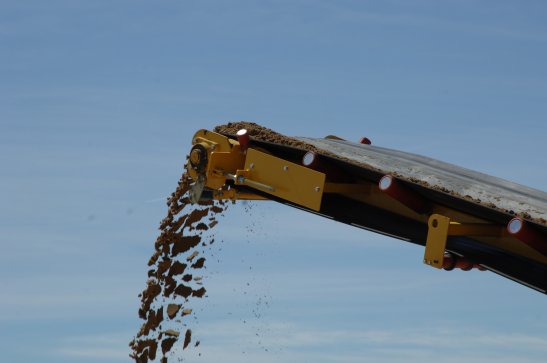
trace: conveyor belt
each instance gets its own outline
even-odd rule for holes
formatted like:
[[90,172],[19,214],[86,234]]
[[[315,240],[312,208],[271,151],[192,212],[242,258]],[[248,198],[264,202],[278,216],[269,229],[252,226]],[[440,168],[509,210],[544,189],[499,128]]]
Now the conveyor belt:
[[[547,233],[545,222],[547,215],[547,193],[491,176],[422,156],[370,145],[363,145],[336,139],[316,139],[299,137],[295,139],[316,147],[322,155],[349,173],[377,183],[384,174],[393,174],[409,182],[410,186],[434,204],[442,205],[492,223],[505,224],[517,214],[532,222],[543,232]],[[325,194],[318,214],[357,227],[365,229],[424,246],[427,235],[427,224],[336,194]],[[478,262],[489,270],[544,293],[547,293],[547,265],[544,260],[534,259],[476,239],[465,237],[448,237],[446,250]],[[306,150],[254,139],[254,144],[269,151],[274,155],[290,160],[300,160]],[[267,195],[268,198],[302,209],[307,209]]]
[[488,207],[494,208],[507,214],[509,219],[514,214],[520,215],[540,225],[547,226],[547,193],[512,182],[423,156],[386,148],[368,145],[363,145],[342,140],[328,139],[299,138],[298,139],[325,151],[331,156],[368,168],[374,169],[384,174],[390,174],[394,173],[407,180],[420,183],[427,187],[443,191]]

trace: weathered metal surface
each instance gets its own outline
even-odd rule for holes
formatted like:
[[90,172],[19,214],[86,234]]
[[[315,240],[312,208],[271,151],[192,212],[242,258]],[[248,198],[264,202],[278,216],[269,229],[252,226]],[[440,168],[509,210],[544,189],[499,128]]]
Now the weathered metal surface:
[[463,199],[510,214],[517,214],[538,224],[547,226],[547,193],[522,185],[451,164],[415,154],[376,146],[358,144],[342,140],[330,139],[318,139],[299,137],[297,139],[325,151],[331,156],[363,167],[372,169],[384,174],[392,174],[412,182],[447,193]]

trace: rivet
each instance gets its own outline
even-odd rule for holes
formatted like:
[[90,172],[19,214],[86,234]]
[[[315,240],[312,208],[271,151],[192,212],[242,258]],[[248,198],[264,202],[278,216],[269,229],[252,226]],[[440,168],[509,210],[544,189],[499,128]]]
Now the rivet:
[[318,187],[315,187],[314,191],[315,189],[315,192],[319,192],[321,190],[320,187],[316,186]]
[[288,166],[284,165],[286,166],[283,166],[283,170],[286,171],[288,171]]

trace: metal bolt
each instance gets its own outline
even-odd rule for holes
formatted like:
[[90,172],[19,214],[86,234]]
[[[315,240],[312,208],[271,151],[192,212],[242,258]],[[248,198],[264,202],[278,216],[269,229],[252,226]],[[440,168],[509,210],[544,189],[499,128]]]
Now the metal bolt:
[[288,171],[288,166],[284,165],[286,166],[283,166],[283,170],[286,171]]
[[254,163],[251,163],[249,166],[250,169],[253,169],[254,167]]
[[316,191],[314,192],[319,192],[320,191],[320,187],[318,186],[317,187],[316,186],[314,190]]
[[199,149],[196,148],[192,150],[190,154],[190,162],[194,165],[198,165],[200,162],[202,158],[202,151]]

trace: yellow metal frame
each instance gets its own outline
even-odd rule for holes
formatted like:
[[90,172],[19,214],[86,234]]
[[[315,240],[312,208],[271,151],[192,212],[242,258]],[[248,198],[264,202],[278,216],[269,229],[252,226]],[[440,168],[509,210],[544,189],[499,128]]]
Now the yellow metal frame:
[[505,227],[497,225],[484,223],[460,223],[452,221],[449,217],[439,214],[433,214],[429,217],[428,224],[428,232],[424,256],[424,263],[433,267],[440,269],[443,267],[444,258],[448,236],[475,236],[502,237],[506,235]]
[[238,141],[207,130],[200,130],[194,135],[193,145],[199,145],[207,150],[207,163],[203,171],[193,168],[190,159],[187,168],[192,179],[196,181],[203,177],[205,181],[205,187],[214,191],[213,196],[217,199],[266,199],[254,193],[243,193],[226,187],[227,181],[231,180],[235,186],[245,186],[283,199],[319,212],[325,184],[325,174],[271,155],[253,148],[243,151]]
[[236,174],[236,185],[239,184],[239,179],[243,176],[241,184],[254,188],[275,196],[309,208],[318,211],[320,208],[325,181],[325,174],[316,171],[254,149],[248,149],[244,166],[244,170],[238,170]]

